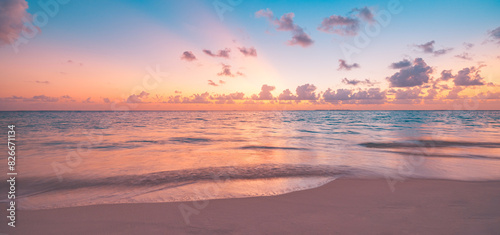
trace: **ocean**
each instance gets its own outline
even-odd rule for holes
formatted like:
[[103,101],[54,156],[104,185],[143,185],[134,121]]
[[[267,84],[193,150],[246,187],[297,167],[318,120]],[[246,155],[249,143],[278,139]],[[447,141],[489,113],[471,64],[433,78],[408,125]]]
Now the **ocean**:
[[[3,143],[7,142],[8,125],[16,125],[16,202],[19,208],[29,210],[103,204],[186,201],[222,198],[234,198],[275,195],[317,187],[339,178],[387,178],[387,190],[395,190],[409,178],[446,179],[468,181],[500,180],[500,111],[186,111],[137,111],[129,112],[83,111],[24,111],[20,112],[0,112],[0,122],[4,135]],[[7,155],[1,157],[2,172],[8,172]],[[9,177],[4,173],[1,194],[7,195],[6,181]]]

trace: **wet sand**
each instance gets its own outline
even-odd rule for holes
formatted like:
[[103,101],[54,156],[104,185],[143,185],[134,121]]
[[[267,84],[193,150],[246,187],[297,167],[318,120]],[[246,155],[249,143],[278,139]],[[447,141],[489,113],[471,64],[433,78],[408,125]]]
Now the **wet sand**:
[[[102,205],[29,211],[18,210],[16,229],[7,228],[6,222],[2,224],[2,232],[10,234],[500,234],[500,181],[482,182],[466,182],[460,181],[412,179],[397,183],[393,193],[385,179],[339,179],[318,188],[274,196],[249,198],[213,200],[195,203],[190,202]],[[190,216],[183,216],[180,207],[184,212]]]

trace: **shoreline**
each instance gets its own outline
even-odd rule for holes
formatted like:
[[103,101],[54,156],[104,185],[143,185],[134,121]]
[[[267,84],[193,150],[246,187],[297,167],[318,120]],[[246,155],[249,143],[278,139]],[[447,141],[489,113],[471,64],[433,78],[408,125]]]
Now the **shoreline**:
[[112,204],[37,210],[19,210],[16,228],[1,229],[9,234],[30,234],[35,232],[41,234],[190,234],[243,234],[282,233],[305,234],[345,233],[446,234],[492,234],[500,232],[500,181],[465,181],[422,179],[411,179],[395,184],[395,192],[391,191],[385,179],[343,179],[338,179],[316,188],[304,190],[273,196],[224,199],[219,199],[197,202],[179,202]]

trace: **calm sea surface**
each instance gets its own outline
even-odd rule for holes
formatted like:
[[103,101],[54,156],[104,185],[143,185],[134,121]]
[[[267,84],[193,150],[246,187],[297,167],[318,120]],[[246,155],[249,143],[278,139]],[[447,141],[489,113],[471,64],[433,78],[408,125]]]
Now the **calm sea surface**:
[[[259,112],[241,111],[228,112],[0,112],[0,122],[4,139],[3,144],[7,142],[7,125],[16,124],[16,144],[17,200],[22,209],[34,209],[117,203],[188,201],[207,199],[273,195],[319,186],[340,177],[369,178],[387,178],[388,190],[395,189],[408,178],[452,179],[469,181],[500,180],[500,111],[263,111]],[[1,157],[3,172],[7,172],[7,154]],[[8,195],[5,182],[0,193]],[[3,183],[8,177],[3,173]]]

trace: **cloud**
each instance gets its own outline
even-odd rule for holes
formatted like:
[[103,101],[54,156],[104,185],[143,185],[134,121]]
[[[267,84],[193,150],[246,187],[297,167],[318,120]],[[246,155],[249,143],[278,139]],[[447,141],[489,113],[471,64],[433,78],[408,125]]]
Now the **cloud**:
[[467,86],[484,85],[483,78],[482,78],[479,73],[480,71],[479,67],[477,70],[474,66],[470,68],[465,68],[459,71],[455,77],[454,80],[454,84],[457,86]]
[[436,56],[445,54],[452,50],[454,48],[449,48],[445,49],[442,49],[434,51],[434,55]]
[[222,71],[217,74],[219,76],[225,76],[234,77],[238,75],[240,76],[244,76],[244,74],[238,71],[239,72],[233,73],[231,70],[231,65],[223,64],[222,62]]
[[340,101],[346,100],[350,100],[350,96],[352,92],[350,89],[337,89],[337,91],[333,91],[332,89],[328,88],[323,94],[323,99],[327,102],[333,103],[337,103]]
[[353,36],[357,35],[360,27],[360,23],[358,19],[349,17],[345,17],[337,15],[332,15],[329,17],[324,19],[320,25],[317,29],[321,31],[326,33],[337,34],[343,36]]
[[103,102],[106,103],[110,103],[111,102],[109,98],[103,98]]
[[221,80],[217,81],[220,83],[218,84],[212,80],[208,80],[208,85],[213,86],[219,86],[219,84],[221,85],[225,84],[225,81]]
[[427,96],[424,97],[424,99],[434,99],[435,97],[438,93],[439,92],[435,89],[428,89],[427,92]]
[[195,60],[197,59],[195,55],[194,56],[193,52],[189,51],[184,51],[181,57],[181,60],[185,60],[190,62]]
[[40,81],[36,80],[35,83],[44,84],[48,85],[49,84],[51,83],[48,81]]
[[10,97],[0,97],[0,102],[17,102],[22,100],[23,101],[35,101],[33,100],[29,100],[31,99],[20,96],[16,96],[14,95]]
[[351,11],[354,12],[358,12],[357,16],[361,19],[367,22],[375,22],[374,16],[370,9],[366,6],[362,8],[355,8]]
[[424,60],[420,58],[416,58],[413,63],[413,66],[403,68],[398,72],[388,78],[391,87],[408,87],[419,86],[429,81],[429,76],[433,71],[431,67],[426,64]]
[[420,88],[409,88],[407,89],[403,89],[393,90],[391,91],[395,93],[395,98],[394,103],[404,103],[408,104],[413,103],[420,103],[420,101],[422,97],[420,96],[421,90]]
[[234,92],[236,93],[231,93],[225,96],[228,98],[230,98],[236,100],[243,100],[244,98],[244,93],[242,92]]
[[278,97],[278,100],[296,100],[297,98],[297,96],[293,94],[292,93],[289,89],[284,90]]
[[415,46],[423,50],[423,52],[428,53],[432,53],[434,52],[434,48],[433,44],[436,42],[434,40],[420,45],[417,45]]
[[38,100],[45,102],[56,102],[60,99],[56,97],[49,97],[44,95],[40,95],[38,96],[33,96],[33,99]]
[[225,58],[229,58],[229,54],[231,51],[231,49],[227,48],[226,48],[222,50],[219,50],[217,54],[214,53],[210,50],[204,49],[203,52],[208,55],[212,57],[218,57]]
[[297,28],[297,29],[293,31],[293,34],[292,39],[287,42],[287,44],[292,46],[294,45],[298,45],[303,47],[307,47],[313,44],[314,41],[311,39],[309,35],[304,32],[302,28]]
[[411,61],[407,60],[409,59],[404,59],[404,60],[397,62],[393,63],[388,67],[394,69],[399,69],[408,67],[412,65]]
[[496,29],[489,31],[488,30],[488,35],[491,39],[491,40],[495,41],[500,44],[500,27],[497,27]]
[[195,94],[190,98],[192,99],[186,98],[183,101],[183,103],[212,103],[209,101],[209,97],[210,97],[208,92],[204,92],[206,93],[199,94]]
[[253,47],[248,48],[242,47],[240,47],[238,48],[241,53],[245,56],[251,56],[256,57],[257,55],[256,49]]
[[255,15],[257,18],[262,17],[268,19],[269,21],[273,21],[274,16],[273,12],[269,9],[262,9],[258,11],[255,14]]
[[94,103],[94,101],[91,101],[91,97],[86,98],[88,99],[82,101],[82,103]]
[[0,3],[0,45],[5,44],[9,44],[14,43],[21,33],[25,26],[23,21],[27,21],[33,17],[27,12],[28,7],[28,3],[24,0],[2,0]]
[[315,100],[318,98],[315,93],[316,88],[317,87],[312,84],[305,84],[301,86],[299,86],[296,88],[297,100]]
[[348,16],[332,15],[326,18],[324,18],[317,30],[327,33],[335,34],[343,36],[355,36],[359,33],[361,23],[360,19],[366,22],[372,23],[375,22],[373,13],[368,7],[361,8],[354,8]]
[[466,60],[472,60],[472,58],[470,54],[466,52],[463,53],[458,55],[455,55],[455,57],[460,58]]
[[272,100],[274,99],[272,93],[271,95],[271,91],[275,90],[275,88],[274,86],[270,86],[266,84],[263,84],[261,88],[261,92],[257,95],[254,94],[252,97],[252,99],[257,100]]
[[371,88],[367,90],[362,90],[355,92],[349,89],[338,89],[335,91],[329,88],[323,93],[323,97],[324,101],[331,103],[339,103],[341,100],[343,104],[381,104],[385,102],[386,96],[385,92],[378,88]]
[[421,98],[420,93],[421,93],[421,89],[417,87],[414,88],[402,89],[395,90],[395,98],[398,99],[417,99]]
[[204,92],[206,93],[196,94],[191,95],[193,96],[187,97],[182,97],[181,95],[169,96],[166,102],[164,103],[201,103],[205,104],[212,103],[210,100],[210,96],[208,92]]
[[385,92],[383,90],[382,92],[380,88],[371,88],[367,90],[362,90],[352,94],[350,99],[356,100],[356,103],[361,104],[379,104],[383,103],[386,98]]
[[220,95],[216,95],[212,97],[210,98],[217,101],[214,102],[217,104],[233,104],[235,103],[234,100],[243,100],[244,98],[244,93],[240,92],[234,92],[236,93],[231,93],[227,95],[224,94]]
[[345,78],[343,80],[342,78],[342,83],[346,84],[347,85],[355,85],[353,86],[360,84],[369,85],[367,86],[372,86],[374,83],[368,79],[362,80],[352,79],[352,80]]
[[500,99],[500,92],[496,92],[494,93],[489,91],[486,93],[482,93],[478,95],[478,98],[483,99]]
[[305,85],[298,86],[296,89],[296,94],[298,95],[294,95],[289,89],[284,90],[278,97],[278,100],[317,100],[319,97],[319,95],[316,95],[315,90],[318,88],[312,84],[303,84]]
[[452,71],[450,70],[443,70],[441,73],[441,78],[440,76],[439,80],[448,81],[449,79],[454,77],[454,75],[452,75]]
[[139,95],[133,94],[128,97],[126,101],[128,103],[141,103],[143,102],[142,99],[147,98],[149,95],[149,93],[142,91]]
[[444,49],[436,50],[434,48],[435,41],[433,40],[431,41],[423,44],[417,45],[414,46],[422,50],[423,53],[427,53],[432,54],[435,56],[437,56],[445,54],[452,50],[454,48],[448,48]]
[[26,98],[14,96],[10,97],[13,99],[20,99],[22,98],[24,102],[55,102],[59,101],[59,98],[57,97],[52,97],[44,95],[37,95],[39,96],[34,96],[31,98]]
[[472,43],[470,43],[464,42],[463,44],[466,50],[468,50],[472,48],[473,46],[474,48],[474,44]]
[[258,18],[266,18],[270,24],[274,25],[278,31],[292,31],[292,39],[286,42],[288,45],[292,46],[296,45],[304,47],[307,47],[313,44],[314,42],[309,35],[304,32],[303,28],[299,26],[293,22],[294,13],[287,13],[281,16],[281,18],[274,18],[274,15],[272,11],[268,9],[261,9],[254,14]]
[[218,86],[218,84],[217,84],[211,80],[208,80],[208,85],[213,86]]
[[342,83],[349,85],[356,85],[360,83],[362,81],[354,79],[350,80],[346,78],[344,78],[343,80],[342,78]]
[[234,77],[234,73],[233,75],[230,68],[232,67],[230,65],[222,64],[222,71],[217,74],[217,75],[222,76],[227,76]]
[[72,60],[67,60],[66,62],[67,64],[76,65],[83,66],[83,63],[79,62],[76,62]]
[[360,67],[359,64],[355,63],[350,65],[346,63],[346,61],[342,59],[339,59],[339,65],[338,70],[348,70],[348,71],[354,68],[358,68]]
[[177,95],[173,96],[169,96],[167,101],[165,102],[168,103],[182,103],[183,100],[181,95]]
[[463,90],[465,89],[463,88],[458,86],[456,87],[455,87],[449,92],[445,98],[446,99],[458,99],[460,98],[458,94]]

